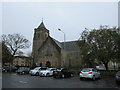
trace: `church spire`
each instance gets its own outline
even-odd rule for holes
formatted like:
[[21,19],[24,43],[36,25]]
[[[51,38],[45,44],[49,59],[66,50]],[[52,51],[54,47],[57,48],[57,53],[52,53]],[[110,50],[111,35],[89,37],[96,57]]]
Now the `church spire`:
[[42,21],[38,28],[46,28],[43,22]]
[[42,17],[42,21],[38,28],[40,29],[41,28],[46,28],[43,22],[43,18]]

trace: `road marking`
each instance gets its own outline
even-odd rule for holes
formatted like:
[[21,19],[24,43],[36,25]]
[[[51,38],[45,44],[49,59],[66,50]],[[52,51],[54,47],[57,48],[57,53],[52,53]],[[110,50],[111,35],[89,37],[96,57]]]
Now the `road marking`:
[[22,81],[18,81],[21,83],[26,83],[28,82]]

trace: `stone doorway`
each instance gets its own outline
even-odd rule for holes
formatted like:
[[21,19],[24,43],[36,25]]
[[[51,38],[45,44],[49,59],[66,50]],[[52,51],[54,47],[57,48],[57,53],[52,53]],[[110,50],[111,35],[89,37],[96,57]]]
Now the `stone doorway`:
[[50,61],[47,61],[46,63],[46,67],[51,67],[51,65]]

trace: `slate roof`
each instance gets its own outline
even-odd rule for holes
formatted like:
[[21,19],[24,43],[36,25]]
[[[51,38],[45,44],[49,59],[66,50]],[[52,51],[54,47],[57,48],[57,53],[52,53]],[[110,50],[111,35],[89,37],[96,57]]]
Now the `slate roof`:
[[57,40],[53,38],[52,38],[55,43],[62,49],[63,48],[61,43]]
[[[80,50],[79,46],[77,45],[77,41],[68,41],[70,42],[65,42],[65,51],[71,52],[73,51],[77,52],[75,51],[79,52]],[[64,49],[64,42],[60,42],[57,40],[51,37],[50,37],[56,44],[60,49]],[[42,29],[40,30],[44,29],[48,31],[45,26],[43,22],[44,21],[42,21],[38,28],[38,29]],[[45,41],[43,44],[44,46]],[[46,40],[47,40],[47,39],[46,38]]]
[[[77,45],[77,41],[68,41],[70,42],[65,42],[65,51],[70,52],[79,52],[80,50],[79,46]],[[64,42],[60,42],[52,38],[57,45],[62,49],[64,49]]]
[[[77,41],[71,41],[69,42],[65,42],[65,51],[74,51],[77,52],[75,51],[79,52],[80,50],[79,45],[78,47]],[[62,47],[64,47],[64,42],[60,43],[62,44]]]

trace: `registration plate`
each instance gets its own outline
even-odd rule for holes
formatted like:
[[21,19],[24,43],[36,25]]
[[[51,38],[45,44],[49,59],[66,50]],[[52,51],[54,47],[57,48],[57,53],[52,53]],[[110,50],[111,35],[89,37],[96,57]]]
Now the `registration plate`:
[[83,77],[89,77],[87,75],[83,75]]
[[55,72],[56,75],[58,72]]

